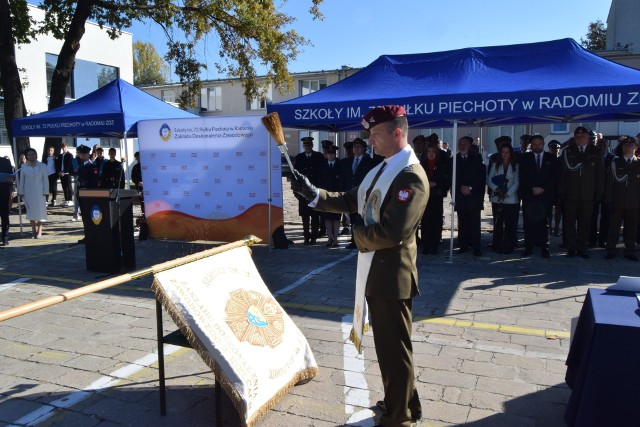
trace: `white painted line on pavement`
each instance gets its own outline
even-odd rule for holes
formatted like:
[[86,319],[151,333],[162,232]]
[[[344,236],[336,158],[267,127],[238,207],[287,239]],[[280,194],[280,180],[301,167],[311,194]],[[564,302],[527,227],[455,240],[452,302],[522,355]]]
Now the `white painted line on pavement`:
[[[151,353],[135,361],[131,364],[125,366],[114,371],[107,376],[104,376],[95,381],[85,388],[62,397],[26,415],[15,421],[8,427],[29,426],[34,426],[44,421],[57,414],[57,409],[67,409],[88,398],[95,392],[114,386],[122,380],[145,368],[158,361],[158,353]],[[166,344],[164,345],[164,353],[165,357],[179,350],[182,347]]]
[[0,284],[0,292],[7,290],[31,279],[29,278],[19,278],[17,279],[16,279],[11,282]]
[[275,295],[281,295],[286,293],[292,290],[301,285],[308,280],[314,276],[319,274],[325,270],[330,268],[340,263],[350,259],[354,257],[357,253],[357,251],[354,251],[349,254],[335,261],[318,268],[312,271],[296,281],[292,284],[288,286],[273,293]]
[[375,413],[369,409],[363,409],[356,412],[356,407],[363,408],[368,408],[370,405],[368,385],[364,374],[365,370],[364,357],[364,352],[359,355],[356,348],[349,339],[353,321],[353,315],[346,315],[342,317],[341,327],[343,338],[343,358],[345,382],[344,390],[345,400],[345,413],[350,416],[345,424],[350,426],[371,427],[375,425]]

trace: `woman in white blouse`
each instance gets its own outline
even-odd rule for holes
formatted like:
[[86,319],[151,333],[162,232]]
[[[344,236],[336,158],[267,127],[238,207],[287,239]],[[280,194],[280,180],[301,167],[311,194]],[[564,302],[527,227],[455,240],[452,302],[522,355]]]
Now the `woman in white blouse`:
[[34,148],[28,148],[25,152],[27,162],[21,166],[18,183],[18,194],[23,198],[26,210],[26,218],[30,221],[32,230],[32,238],[36,239],[41,237],[42,233],[42,224],[47,220],[46,201],[49,191],[49,184],[48,180],[47,167],[42,163],[37,160],[37,154]]
[[500,253],[509,254],[513,252],[516,235],[516,229],[519,206],[518,196],[519,176],[516,156],[512,146],[509,144],[503,144],[500,148],[500,156],[488,171],[487,183],[492,192],[490,197],[494,218],[494,228],[492,248],[495,252]]

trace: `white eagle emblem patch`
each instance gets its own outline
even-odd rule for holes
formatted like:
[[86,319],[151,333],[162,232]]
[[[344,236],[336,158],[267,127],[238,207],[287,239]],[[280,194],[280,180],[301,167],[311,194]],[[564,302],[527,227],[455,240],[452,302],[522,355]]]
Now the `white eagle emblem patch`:
[[401,202],[405,202],[409,199],[411,194],[411,190],[409,189],[400,189],[397,195],[397,200]]

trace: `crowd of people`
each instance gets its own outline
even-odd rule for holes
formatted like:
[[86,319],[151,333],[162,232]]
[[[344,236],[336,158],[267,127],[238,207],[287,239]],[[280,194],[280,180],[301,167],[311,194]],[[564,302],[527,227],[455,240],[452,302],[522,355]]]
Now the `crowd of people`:
[[[84,145],[77,147],[75,157],[69,152],[67,144],[63,142],[58,154],[53,146],[46,148],[42,161],[38,161],[36,149],[28,148],[19,158],[17,173],[8,158],[0,158],[0,219],[2,226],[2,233],[0,237],[0,246],[9,246],[9,215],[15,190],[24,203],[26,219],[31,223],[31,238],[36,239],[41,238],[43,225],[47,220],[47,207],[57,207],[58,189],[59,180],[65,200],[59,205],[66,207],[73,205],[72,221],[79,221],[80,207],[77,196],[79,188],[125,188],[123,160],[116,159],[116,149],[112,147],[108,151],[108,159],[104,158],[103,149],[96,144],[92,149]],[[136,187],[141,189],[141,176],[135,183]],[[138,159],[138,177],[140,167]],[[136,160],[140,156],[136,152]]]
[[[456,178],[453,190],[453,160],[450,149],[436,134],[414,136],[412,146],[429,179],[430,195],[421,221],[417,240],[424,254],[437,254],[442,239],[444,198],[455,191],[455,209],[458,222],[457,253],[472,251],[475,256],[481,256],[481,214],[484,209],[485,195],[491,203],[493,223],[492,251],[501,254],[512,254],[518,246],[523,246],[522,256],[531,256],[537,247],[542,257],[550,258],[550,235],[560,236],[568,257],[590,258],[589,247],[606,247],[606,259],[614,259],[620,234],[623,228],[624,257],[633,261],[639,260],[634,252],[640,241],[639,217],[640,200],[640,164],[637,153],[640,136],[620,136],[615,152],[611,152],[609,140],[579,125],[570,139],[562,143],[552,139],[547,145],[542,135],[522,135],[516,147],[509,136],[500,136],[494,140],[496,152],[489,157],[486,166],[480,153],[479,140],[466,135],[457,140]],[[314,185],[332,192],[345,192],[360,185],[367,173],[382,161],[382,157],[367,152],[367,142],[359,138],[344,143],[345,157],[337,158],[338,147],[330,140],[321,140],[322,152],[313,151],[313,137],[303,137],[303,151],[295,157],[294,168]],[[318,237],[327,236],[326,247],[337,247],[338,234],[351,234],[350,228],[356,214],[323,213],[311,207],[297,194],[305,245],[317,244]],[[517,233],[520,217],[524,231],[524,243],[518,241]],[[352,237],[348,249],[356,247]]]

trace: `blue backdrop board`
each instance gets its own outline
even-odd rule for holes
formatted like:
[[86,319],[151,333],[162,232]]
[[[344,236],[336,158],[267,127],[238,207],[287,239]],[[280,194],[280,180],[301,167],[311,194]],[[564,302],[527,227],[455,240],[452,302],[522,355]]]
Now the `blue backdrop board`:
[[152,96],[121,79],[117,79],[91,93],[68,104],[46,112],[13,120],[12,128],[14,137],[26,137],[35,136],[54,137],[71,136],[132,138],[137,136],[137,121],[144,120],[170,118],[192,118],[197,116],[170,105]]
[[435,127],[450,126],[454,120],[466,125],[491,125],[521,123],[624,120],[640,120],[640,71],[609,61],[587,51],[570,38],[552,41],[526,44],[464,49],[442,52],[400,55],[383,55],[362,70],[337,83],[305,96],[268,106],[268,112],[277,112],[285,127],[336,130],[358,129],[361,118],[371,107],[396,104],[405,106],[411,127]]

